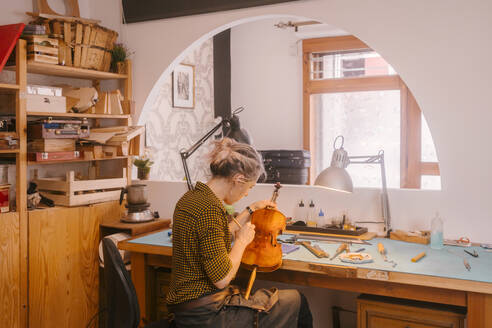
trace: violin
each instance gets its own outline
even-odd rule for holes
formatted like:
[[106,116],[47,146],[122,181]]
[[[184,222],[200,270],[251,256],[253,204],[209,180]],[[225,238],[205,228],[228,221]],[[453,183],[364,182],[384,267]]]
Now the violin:
[[[255,225],[255,236],[252,242],[245,249],[241,262],[245,268],[252,270],[252,272],[246,293],[244,298],[248,299],[251,288],[256,276],[256,271],[265,272],[271,272],[276,270],[282,265],[282,253],[281,244],[277,242],[277,236],[285,231],[286,227],[286,216],[275,208],[267,207],[253,212],[251,219],[251,223]],[[282,186],[277,182],[274,186],[275,188],[271,200],[274,204],[278,196],[278,191]]]

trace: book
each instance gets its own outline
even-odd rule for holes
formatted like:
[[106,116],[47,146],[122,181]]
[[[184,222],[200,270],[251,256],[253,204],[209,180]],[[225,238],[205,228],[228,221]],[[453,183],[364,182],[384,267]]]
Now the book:
[[0,72],[1,72],[14,48],[18,39],[20,36],[25,26],[22,22],[18,24],[0,25]]

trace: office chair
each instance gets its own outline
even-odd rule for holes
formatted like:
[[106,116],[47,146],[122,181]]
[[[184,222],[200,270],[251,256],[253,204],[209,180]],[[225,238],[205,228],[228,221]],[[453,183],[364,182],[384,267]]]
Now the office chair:
[[[140,312],[139,305],[134,285],[128,272],[126,269],[120,254],[114,242],[107,238],[103,238],[104,269],[104,279],[106,291],[107,321],[107,328],[137,328],[140,321]],[[171,326],[167,320],[162,320],[145,326],[145,328],[166,328]]]

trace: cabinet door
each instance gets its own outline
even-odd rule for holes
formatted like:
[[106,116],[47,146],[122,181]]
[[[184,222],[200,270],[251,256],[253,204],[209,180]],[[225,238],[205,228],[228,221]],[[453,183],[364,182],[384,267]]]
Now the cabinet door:
[[18,213],[13,212],[9,213],[0,214],[0,304],[0,325],[3,327],[20,327],[19,319],[20,301],[20,242],[19,219]]
[[444,325],[424,324],[416,322],[389,318],[376,316],[372,316],[368,318],[368,328],[441,328],[450,327],[448,324]]
[[91,207],[63,208],[59,207],[29,212],[29,319],[30,327],[86,327],[91,317],[98,313],[98,254],[99,222],[91,213]]

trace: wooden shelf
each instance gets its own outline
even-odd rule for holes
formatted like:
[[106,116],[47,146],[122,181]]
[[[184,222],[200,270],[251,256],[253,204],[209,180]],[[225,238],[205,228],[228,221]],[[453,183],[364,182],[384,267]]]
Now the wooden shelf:
[[18,138],[18,136],[16,132],[0,132],[0,138],[5,138],[10,137],[16,139]]
[[0,154],[4,154],[17,153],[19,152],[19,149],[0,149]]
[[18,90],[19,90],[19,86],[20,85],[16,84],[0,83],[0,93],[12,93]]
[[[71,78],[88,79],[94,80],[115,79],[126,79],[128,75],[93,70],[50,64],[31,62],[27,62],[27,72],[32,73]],[[15,70],[15,66],[9,66],[5,68],[8,70]]]
[[120,115],[106,114],[100,114],[78,113],[61,113],[39,112],[29,112],[28,111],[27,116],[33,116],[56,117],[70,117],[83,118],[116,119],[127,119],[131,117],[131,115],[125,114]]
[[39,161],[41,162],[35,161],[28,161],[28,165],[37,165],[58,164],[74,163],[87,162],[99,161],[116,160],[127,159],[133,156],[118,156],[116,157],[105,158],[99,159],[94,159],[90,160],[86,159],[66,160],[62,161]]

